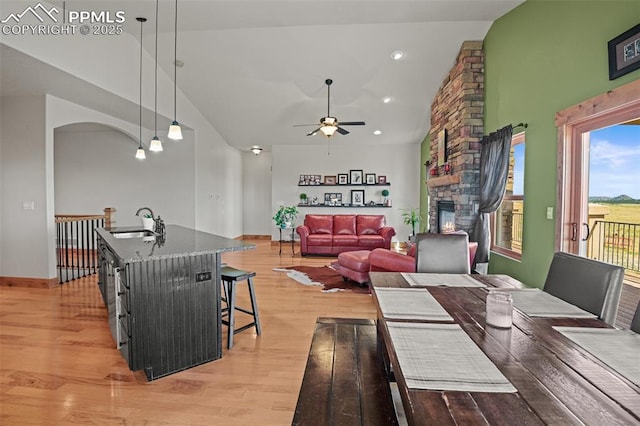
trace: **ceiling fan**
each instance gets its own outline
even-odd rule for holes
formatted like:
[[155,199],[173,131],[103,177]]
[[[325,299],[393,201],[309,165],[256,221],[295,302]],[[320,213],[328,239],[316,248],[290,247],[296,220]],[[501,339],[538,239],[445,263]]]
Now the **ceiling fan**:
[[[312,136],[320,132],[329,138],[337,131],[339,133],[343,135],[350,133],[350,132],[340,126],[365,125],[365,121],[343,122],[339,122],[336,117],[332,117],[330,113],[330,87],[333,82],[331,79],[326,79],[325,82],[327,86],[327,91],[328,95],[327,100],[327,116],[321,118],[320,120],[319,127],[307,134],[307,136]],[[318,126],[318,124],[303,124],[299,125],[294,125],[294,127],[307,126]]]

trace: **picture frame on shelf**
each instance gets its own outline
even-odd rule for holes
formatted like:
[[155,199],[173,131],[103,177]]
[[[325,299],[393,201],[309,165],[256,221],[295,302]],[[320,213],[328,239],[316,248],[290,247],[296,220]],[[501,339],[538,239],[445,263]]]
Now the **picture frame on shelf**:
[[369,173],[365,174],[365,183],[369,185],[372,185],[377,183],[376,174],[372,173]]
[[352,185],[356,185],[363,184],[363,170],[350,170],[349,176],[350,178],[350,184]]
[[329,205],[331,198],[332,194],[330,193],[324,193],[324,203],[325,205]]
[[338,180],[337,181],[339,185],[348,185],[349,183],[349,175],[345,173],[343,174],[338,174],[337,177]]
[[308,185],[308,180],[306,175],[300,175],[299,180],[299,185]]
[[351,206],[364,206],[365,202],[364,198],[365,192],[364,190],[351,190]]
[[336,176],[334,175],[330,175],[332,176],[324,176],[324,184],[327,185],[335,185],[336,183]]
[[384,176],[380,175],[379,177],[378,175],[378,184],[385,184],[387,183],[386,176]]
[[321,183],[321,175],[313,175],[313,180],[312,178],[313,183],[311,184],[316,185],[320,185]]

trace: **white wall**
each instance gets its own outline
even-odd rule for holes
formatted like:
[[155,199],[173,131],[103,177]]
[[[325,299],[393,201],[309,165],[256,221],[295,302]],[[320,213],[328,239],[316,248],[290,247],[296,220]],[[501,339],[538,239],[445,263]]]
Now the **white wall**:
[[[47,186],[45,136],[45,99],[41,96],[29,96],[27,97],[4,97],[0,99],[2,103],[2,113],[0,117],[1,183],[0,197],[2,201],[1,226],[2,230],[0,268],[0,276],[44,278],[53,277],[50,270],[48,217],[53,217],[53,211],[48,211],[46,191]],[[35,210],[23,211],[23,202],[33,202]]]
[[55,130],[54,151],[55,214],[100,214],[105,207],[115,207],[117,226],[140,225],[140,219],[134,215],[138,208],[145,206],[150,207],[156,215],[160,215],[167,224],[177,224],[189,227],[195,227],[195,194],[194,149],[192,141],[186,139],[180,142],[165,141],[163,153],[147,152],[147,157],[143,162],[134,158],[137,142],[122,132],[95,124],[93,130],[74,131],[78,126],[70,125]]
[[271,207],[272,188],[271,169],[272,157],[271,152],[263,152],[257,156],[251,152],[243,153],[243,202],[244,206],[243,217],[243,235],[267,235],[271,234],[271,229],[273,225]]
[[[305,213],[316,214],[384,214],[388,225],[395,227],[397,241],[406,241],[411,232],[410,226],[404,225],[401,216],[404,209],[419,207],[420,175],[420,144],[377,146],[367,150],[360,146],[349,145],[347,136],[338,141],[333,141],[329,156],[326,146],[272,146],[272,185],[273,189],[270,218],[281,204],[294,205],[298,203],[300,192],[323,199],[325,192],[343,192],[343,201],[350,200],[350,189],[360,189],[364,187],[349,187],[297,186],[300,174],[336,175],[340,173],[347,173],[352,169],[362,170],[366,173],[373,173],[386,176],[391,185],[387,187],[377,186],[365,188],[365,203],[372,199],[379,203],[381,199],[380,190],[389,189],[392,208],[325,208],[299,207],[300,213],[295,224],[302,224]],[[273,239],[278,239],[278,233],[272,220],[270,233]]]

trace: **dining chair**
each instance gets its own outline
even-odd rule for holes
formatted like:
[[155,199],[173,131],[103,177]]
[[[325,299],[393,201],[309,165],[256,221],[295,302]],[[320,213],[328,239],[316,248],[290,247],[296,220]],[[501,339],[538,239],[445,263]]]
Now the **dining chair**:
[[446,234],[424,233],[416,234],[416,272],[431,273],[435,273],[470,274],[468,239],[468,234],[456,234],[452,233]]
[[543,290],[580,308],[592,313],[610,325],[614,325],[623,283],[624,271],[622,267],[564,252],[556,252],[554,256],[548,271]]
[[640,302],[639,302],[636,308],[636,310],[630,326],[631,330],[637,333],[640,333]]

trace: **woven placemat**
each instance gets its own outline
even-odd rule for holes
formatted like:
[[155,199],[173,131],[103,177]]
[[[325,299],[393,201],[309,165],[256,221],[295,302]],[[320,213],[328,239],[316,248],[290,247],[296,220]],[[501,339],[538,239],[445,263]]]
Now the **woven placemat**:
[[453,319],[447,312],[426,289],[410,288],[379,288],[374,289],[381,310],[384,318],[389,319],[400,319],[434,321],[453,321]]
[[437,286],[460,287],[486,287],[486,284],[476,280],[469,275],[461,274],[446,274],[424,273],[400,273],[410,286]]
[[465,332],[456,324],[403,323],[397,322],[388,322],[387,324],[402,374],[409,388],[449,391],[486,392],[516,392],[515,388]]

